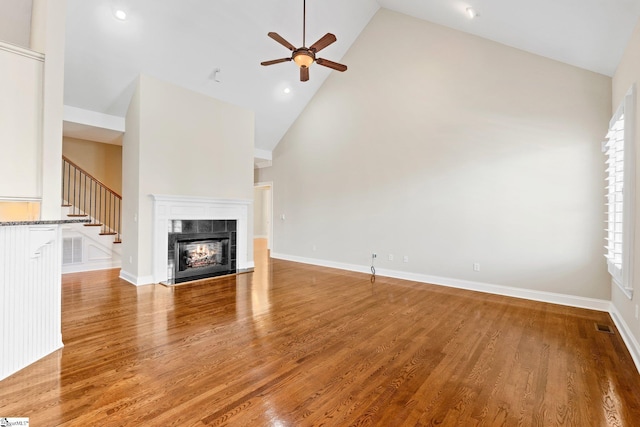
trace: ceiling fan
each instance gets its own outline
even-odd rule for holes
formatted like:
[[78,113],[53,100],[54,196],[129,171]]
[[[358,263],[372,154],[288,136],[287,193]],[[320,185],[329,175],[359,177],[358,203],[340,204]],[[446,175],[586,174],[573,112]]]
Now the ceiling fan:
[[300,68],[300,81],[304,82],[309,80],[309,66],[314,62],[320,65],[342,72],[347,71],[347,66],[322,58],[316,58],[316,53],[333,43],[337,40],[334,34],[328,33],[309,47],[305,47],[306,31],[306,0],[303,0],[303,46],[298,49],[278,34],[274,32],[269,32],[268,36],[292,51],[292,56],[285,58],[261,62],[261,65],[266,66],[276,64],[283,62],[288,62],[293,60]]

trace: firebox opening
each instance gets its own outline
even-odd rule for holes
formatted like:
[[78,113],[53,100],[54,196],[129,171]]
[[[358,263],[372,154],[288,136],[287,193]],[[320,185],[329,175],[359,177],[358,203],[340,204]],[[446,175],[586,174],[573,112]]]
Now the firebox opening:
[[236,272],[236,220],[172,220],[170,224],[168,255],[168,283],[173,284],[204,278],[212,277]]
[[189,269],[197,269],[206,268],[214,266],[227,266],[228,262],[228,252],[229,238],[222,239],[199,240],[193,241],[180,241],[176,242],[177,248],[176,252],[178,255],[178,271],[182,272]]

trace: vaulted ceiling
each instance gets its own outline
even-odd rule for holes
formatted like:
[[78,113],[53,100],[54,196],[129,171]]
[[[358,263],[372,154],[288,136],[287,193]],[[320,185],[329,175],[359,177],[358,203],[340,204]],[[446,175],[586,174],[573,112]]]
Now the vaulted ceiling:
[[[266,36],[269,31],[275,31],[296,46],[302,44],[303,0],[67,0],[67,36],[65,66],[65,106],[124,118],[138,73],[144,73],[192,90],[253,110],[256,118],[255,143],[257,149],[271,152],[329,74],[337,72],[315,64],[310,67],[310,81],[300,83],[298,69],[292,62],[262,67],[259,62],[288,56],[290,51]],[[339,40],[322,51],[322,57],[339,62],[378,9],[383,7],[599,73],[612,76],[640,15],[640,0],[539,0],[532,2],[520,0],[308,0],[306,41],[309,45],[329,31]],[[126,21],[115,19],[114,12],[119,9],[127,13]],[[465,11],[472,6],[479,16],[471,20]],[[371,58],[371,67],[381,58]]]

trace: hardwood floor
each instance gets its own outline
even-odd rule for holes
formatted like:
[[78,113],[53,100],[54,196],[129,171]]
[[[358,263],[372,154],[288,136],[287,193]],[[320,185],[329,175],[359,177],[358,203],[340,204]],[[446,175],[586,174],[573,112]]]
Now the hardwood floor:
[[594,323],[613,325],[609,314],[378,277],[373,284],[367,275],[267,259],[266,250],[257,241],[256,272],[168,288],[160,285],[134,287],[118,279],[118,270],[66,275],[63,279],[63,348],[0,383],[0,416],[30,417],[31,426],[424,426],[438,425],[485,426],[640,426],[640,377],[617,331],[613,335],[597,331]]

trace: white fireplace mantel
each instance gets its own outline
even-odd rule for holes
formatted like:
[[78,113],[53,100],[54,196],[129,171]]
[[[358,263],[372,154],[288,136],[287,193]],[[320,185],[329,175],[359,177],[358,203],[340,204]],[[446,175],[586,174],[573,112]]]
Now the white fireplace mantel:
[[252,205],[252,200],[232,199],[221,199],[202,197],[167,195],[152,194],[153,202],[154,227],[153,232],[153,274],[155,283],[166,282],[168,277],[168,261],[167,257],[169,228],[171,220],[236,220],[237,231],[236,240],[236,262],[238,270],[253,268],[253,262],[249,261],[248,250],[248,228],[249,210]]

